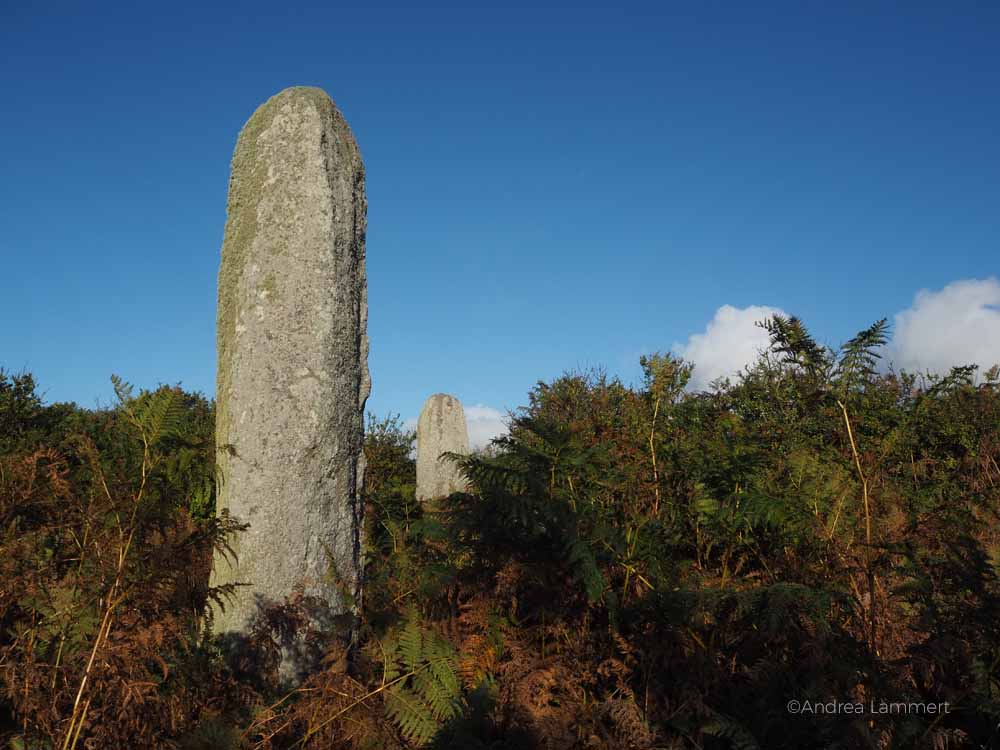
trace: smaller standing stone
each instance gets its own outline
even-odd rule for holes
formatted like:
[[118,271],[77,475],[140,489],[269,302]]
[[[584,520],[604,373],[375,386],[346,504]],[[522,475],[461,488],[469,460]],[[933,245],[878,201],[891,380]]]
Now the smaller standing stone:
[[453,493],[467,491],[467,481],[453,462],[439,458],[443,452],[466,454],[470,453],[467,425],[463,409],[459,400],[451,395],[439,393],[429,397],[423,407],[417,425],[416,499],[420,502],[431,502],[447,496]]

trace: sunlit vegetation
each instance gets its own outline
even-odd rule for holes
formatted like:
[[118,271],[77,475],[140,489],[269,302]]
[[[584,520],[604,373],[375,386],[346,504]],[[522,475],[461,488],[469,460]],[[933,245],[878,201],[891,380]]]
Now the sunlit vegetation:
[[[323,669],[293,691],[282,690],[277,673],[279,635],[307,627],[303,600],[294,594],[260,621],[241,659],[224,658],[208,629],[207,604],[227,595],[208,586],[212,553],[223,552],[240,519],[215,518],[213,407],[204,397],[169,386],[138,394],[116,379],[117,405],[101,411],[41,402],[31,375],[0,374],[0,743],[9,748],[706,748],[981,748],[1000,744],[1000,373],[963,366],[938,377],[884,371],[877,358],[887,327],[881,320],[835,352],[818,345],[798,319],[768,320],[772,348],[742,374],[699,394],[686,389],[692,368],[669,354],[645,357],[643,383],[631,387],[599,373],[574,373],[535,387],[512,418],[511,431],[484,454],[454,457],[471,481],[470,489],[425,512],[414,499],[413,437],[396,418],[369,419],[366,437],[366,586],[357,616],[345,617],[338,632],[319,634],[328,649]],[[789,703],[882,702],[947,705],[947,711],[863,716],[789,711]]]

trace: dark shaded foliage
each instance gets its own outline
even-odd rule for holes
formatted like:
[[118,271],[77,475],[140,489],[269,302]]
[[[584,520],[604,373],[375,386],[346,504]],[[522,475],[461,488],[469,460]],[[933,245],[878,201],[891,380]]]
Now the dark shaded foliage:
[[[88,657],[97,642],[101,659],[88,688],[79,746],[114,747],[127,735],[133,747],[378,748],[980,748],[1000,745],[1000,377],[963,366],[942,377],[878,372],[887,323],[879,321],[835,351],[818,345],[799,319],[767,320],[772,348],[735,380],[717,382],[708,393],[688,393],[691,367],[671,356],[644,357],[642,385],[629,387],[600,373],[571,374],[534,388],[505,436],[486,454],[454,457],[471,481],[470,489],[426,510],[414,500],[413,435],[394,417],[369,420],[366,441],[366,586],[361,609],[334,632],[309,634],[327,650],[323,668],[290,694],[282,694],[275,670],[280,642],[308,624],[308,602],[295,594],[263,615],[239,664],[226,663],[202,626],[208,590],[205,563],[236,521],[212,521],[211,404],[171,387],[135,397],[125,390],[118,408],[94,412],[40,403],[30,376],[0,376],[2,569],[0,669],[5,736],[61,747]],[[805,704],[947,703],[949,711],[854,715],[788,711],[789,700]],[[115,587],[124,592],[104,640],[100,620]],[[120,526],[136,533],[119,580]]]

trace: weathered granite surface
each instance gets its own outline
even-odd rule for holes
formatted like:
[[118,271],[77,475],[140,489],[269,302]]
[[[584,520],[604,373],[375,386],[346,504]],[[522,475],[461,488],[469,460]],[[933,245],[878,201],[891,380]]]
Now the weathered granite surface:
[[416,474],[417,478],[416,497],[419,502],[430,502],[467,489],[467,482],[453,462],[440,459],[440,455],[445,452],[469,454],[468,430],[463,408],[459,400],[448,394],[438,393],[429,397],[423,407],[418,420]]
[[284,90],[260,106],[242,129],[234,152],[219,280],[217,334],[218,356],[217,388],[218,508],[251,525],[232,544],[238,561],[216,556],[212,583],[246,582],[233,602],[214,614],[214,631],[244,633],[261,605],[280,600],[298,587],[328,606],[329,616],[349,609],[359,602],[362,565],[363,410],[369,391],[365,249],[366,215],[365,172],[358,147],[343,116],[322,89],[297,87]]

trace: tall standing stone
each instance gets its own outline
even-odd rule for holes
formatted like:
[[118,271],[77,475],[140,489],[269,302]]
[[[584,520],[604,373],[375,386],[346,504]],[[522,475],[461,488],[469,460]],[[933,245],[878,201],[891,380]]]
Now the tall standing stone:
[[322,604],[318,616],[341,614],[359,602],[362,560],[363,409],[369,392],[365,250],[366,214],[365,175],[360,153],[347,122],[327,95],[318,88],[289,87],[263,104],[241,130],[233,158],[219,280],[218,314],[217,439],[220,484],[217,506],[251,526],[231,544],[236,557],[216,556],[212,583],[245,583],[223,610],[214,612],[214,631],[244,633],[261,606],[282,600],[297,586]]
[[425,403],[419,417],[417,426],[416,497],[419,502],[430,502],[467,489],[467,481],[454,463],[440,458],[441,454],[447,452],[462,454],[469,454],[469,440],[466,420],[461,403],[455,396],[439,393],[429,397]]

